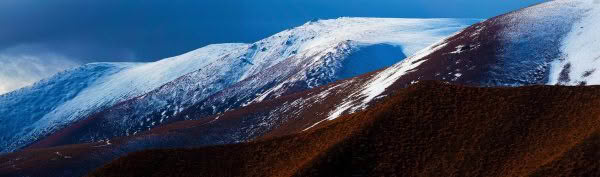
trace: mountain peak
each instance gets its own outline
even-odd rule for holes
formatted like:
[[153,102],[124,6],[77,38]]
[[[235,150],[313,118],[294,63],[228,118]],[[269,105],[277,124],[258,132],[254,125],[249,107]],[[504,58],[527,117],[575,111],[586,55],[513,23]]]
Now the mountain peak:
[[[0,109],[0,120],[5,125],[0,125],[0,131],[5,132],[0,138],[4,144],[0,145],[0,152],[14,151],[53,133],[64,129],[75,123],[92,118],[106,122],[99,124],[106,134],[81,134],[79,138],[74,138],[78,142],[87,142],[106,139],[110,137],[134,134],[168,122],[184,119],[197,119],[209,114],[225,112],[248,104],[275,98],[299,91],[317,87],[342,79],[358,75],[388,66],[412,54],[418,50],[479,20],[442,19],[340,18],[331,20],[321,20],[281,32],[252,44],[243,44],[237,43],[209,45],[187,53],[154,62],[129,64],[113,63],[115,65],[124,65],[119,69],[106,72],[89,71],[92,76],[58,82],[55,92],[74,93],[67,96],[60,94],[50,95],[34,104],[30,104],[31,108],[20,110]],[[3,101],[1,99],[20,99],[12,96],[0,97],[0,108],[13,108],[23,103]],[[21,95],[13,95],[17,97],[24,95],[40,95],[41,90],[25,88]],[[188,117],[178,116],[188,109],[196,110],[197,114],[184,114]],[[369,65],[360,70],[352,70],[347,68],[362,65]],[[73,83],[86,83],[74,89],[63,85],[73,85]],[[31,109],[40,110],[38,114],[29,114]],[[391,53],[387,56],[376,56],[377,53]],[[70,70],[63,73],[69,75],[77,70]],[[46,82],[56,82],[52,78]],[[84,67],[102,64],[91,64]],[[381,60],[374,58],[386,58]]]

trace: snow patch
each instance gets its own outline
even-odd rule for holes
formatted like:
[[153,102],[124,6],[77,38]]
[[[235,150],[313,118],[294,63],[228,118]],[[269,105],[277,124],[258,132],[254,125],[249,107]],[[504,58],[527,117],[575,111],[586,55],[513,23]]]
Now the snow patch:
[[562,42],[561,52],[565,55],[563,60],[557,60],[551,63],[550,79],[548,84],[579,85],[596,85],[600,84],[600,72],[596,71],[600,68],[600,34],[598,31],[600,28],[600,4],[598,0],[582,0],[580,6],[585,8],[581,11],[585,12],[584,16],[579,22],[574,24],[571,30]]
[[458,45],[456,48],[456,50],[452,52],[449,53],[453,54],[458,54],[463,52],[463,48],[466,46],[463,45]]

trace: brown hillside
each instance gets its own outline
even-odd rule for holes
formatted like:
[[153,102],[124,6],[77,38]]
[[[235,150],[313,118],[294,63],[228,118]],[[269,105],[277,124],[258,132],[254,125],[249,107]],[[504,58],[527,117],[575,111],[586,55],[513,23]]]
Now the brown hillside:
[[600,176],[600,135],[598,129],[600,125],[600,87],[535,86],[516,88],[478,88],[449,85],[436,82],[425,82],[402,90],[382,103],[365,111],[343,117],[306,132],[290,136],[265,139],[250,143],[190,149],[151,150],[129,154],[93,172],[89,176],[298,176]]

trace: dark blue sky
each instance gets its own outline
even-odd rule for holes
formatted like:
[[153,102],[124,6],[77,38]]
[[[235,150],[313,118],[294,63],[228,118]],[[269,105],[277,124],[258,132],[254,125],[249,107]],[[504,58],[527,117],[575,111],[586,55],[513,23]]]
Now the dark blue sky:
[[544,0],[0,0],[0,94],[23,86],[67,68],[86,63],[102,61],[151,61],[180,54],[214,43],[239,42],[253,42],[286,29],[301,25],[312,19],[329,19],[343,16],[358,17],[387,17],[420,18],[445,17],[458,18],[487,18],[540,2]]
[[57,53],[85,62],[92,61],[150,61],[186,52],[212,43],[235,42],[252,42],[288,28],[300,25],[309,20],[317,18],[334,18],[342,16],[423,18],[440,17],[487,18],[542,1],[540,0],[94,0],[56,0],[50,1],[28,0],[2,0],[0,4],[0,51],[12,47],[14,52],[35,52],[41,50]]

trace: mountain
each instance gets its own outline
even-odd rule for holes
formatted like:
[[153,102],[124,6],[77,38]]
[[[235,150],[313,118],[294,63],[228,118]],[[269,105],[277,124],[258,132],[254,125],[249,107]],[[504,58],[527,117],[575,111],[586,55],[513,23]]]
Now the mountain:
[[[200,145],[223,144],[247,141],[265,134],[279,135],[299,132],[346,114],[357,112],[365,109],[379,99],[394,93],[395,89],[404,87],[422,80],[437,80],[462,84],[482,86],[517,86],[547,84],[575,85],[600,84],[594,75],[596,66],[600,66],[593,63],[600,54],[593,46],[600,40],[595,33],[584,31],[595,28],[594,20],[598,18],[596,14],[599,4],[594,1],[581,1],[551,1],[496,17],[469,27],[457,34],[447,38],[420,51],[393,66],[357,77],[345,79],[327,86],[296,94],[292,94],[269,103],[249,106],[244,93],[250,93],[246,87],[257,84],[244,84],[226,89],[181,111],[173,120],[183,120],[216,119],[203,129],[200,142],[194,142]],[[282,81],[278,86],[266,88],[257,99],[274,94],[273,99],[286,92],[271,89],[288,88],[298,88],[294,82]],[[222,119],[226,117],[235,117],[235,120]],[[266,76],[275,72],[267,70]],[[242,109],[234,109],[241,105]],[[120,108],[115,112],[122,112]],[[586,69],[581,69],[585,65]]]
[[[2,116],[0,120],[7,125],[2,127],[2,152],[15,150],[47,134],[78,120],[83,116],[128,98],[142,94],[179,77],[184,74],[202,68],[211,63],[210,60],[216,60],[225,56],[235,54],[234,52],[244,49],[247,45],[237,44],[227,44],[209,46],[184,55],[151,63],[95,63],[86,65],[66,71],[32,86],[0,97]],[[205,63],[197,62],[198,59],[209,61]],[[36,99],[37,103],[30,100]],[[22,109],[24,104],[26,108]]]
[[600,87],[533,86],[516,88],[480,88],[451,85],[439,82],[421,82],[404,89],[400,89],[397,94],[363,112],[345,116],[302,133],[282,137],[261,139],[248,143],[190,149],[150,150],[133,153],[118,159],[91,173],[89,177],[134,176],[499,176],[600,176],[599,150],[600,146],[600,110],[595,108],[600,102]]
[[[366,18],[339,18],[341,19],[314,21],[293,29],[287,30],[252,44],[227,44],[211,45],[179,56],[150,63],[125,64],[119,63],[106,63],[101,65],[114,65],[123,69],[102,74],[98,71],[89,71],[85,69],[99,64],[90,64],[63,73],[34,86],[0,97],[0,121],[7,124],[0,129],[2,142],[0,148],[1,152],[11,152],[38,141],[61,130],[72,131],[71,127],[85,127],[72,137],[59,133],[64,138],[68,138],[67,144],[105,140],[117,136],[131,135],[165,123],[176,121],[171,118],[192,105],[202,102],[219,108],[206,110],[211,114],[221,112],[254,102],[258,102],[290,93],[315,87],[391,65],[422,48],[473,23],[478,20],[446,19],[388,19]],[[75,94],[64,96],[55,93],[71,93],[74,89],[64,85],[77,82],[88,83],[77,88]],[[45,82],[55,84],[57,90],[51,93],[44,92],[44,88],[48,87]],[[32,96],[40,100],[38,105],[21,98]],[[34,114],[28,109],[19,109],[24,103],[33,109],[40,109]],[[33,147],[57,145],[46,141],[39,143]],[[89,127],[71,126],[77,123],[86,124],[97,122]],[[87,74],[95,76],[87,77],[70,77]],[[97,77],[93,74],[84,72],[96,72],[103,77]],[[19,102],[4,100],[24,100]],[[214,100],[221,100],[217,104]]]
[[6,94],[0,96],[0,118],[0,130],[2,130],[2,134],[0,134],[0,146],[3,151],[7,149],[17,138],[36,128],[33,124],[45,115],[48,114],[64,103],[76,97],[89,86],[113,74],[137,65],[133,63],[95,63],[62,72],[48,79],[39,82],[30,87],[24,88],[17,91]]
[[[275,136],[301,132],[325,122],[333,120],[343,115],[361,111],[390,95],[395,94],[396,90],[423,80],[437,80],[453,83],[480,86],[516,86],[550,84],[578,85],[582,82],[554,82],[556,71],[564,68],[555,64],[565,62],[565,58],[575,54],[566,50],[573,41],[570,36],[580,34],[579,29],[594,28],[595,23],[584,23],[588,19],[596,19],[594,11],[600,5],[592,1],[551,1],[496,17],[469,27],[457,34],[440,41],[389,67],[359,76],[335,82],[328,85],[250,105],[223,113],[206,111],[206,107],[212,104],[197,104],[179,114],[178,120],[183,120],[187,117],[206,119],[195,122],[179,122],[161,128],[176,129],[141,140],[136,140],[134,144],[144,144],[137,147],[143,150],[143,146],[176,146],[178,140],[188,145],[203,145],[226,144],[249,141],[257,137],[268,135]],[[600,84],[594,80],[593,69],[574,75],[587,75],[585,84]],[[592,56],[598,51],[581,47],[581,53]],[[598,42],[600,40],[594,32],[584,39]],[[588,67],[600,66],[590,61]],[[224,92],[224,96],[231,92]],[[570,72],[568,67],[566,73]]]
[[[318,125],[309,130],[295,134],[275,137],[267,135],[246,143],[187,149],[148,150],[129,154],[92,172],[87,176],[353,176],[561,176],[597,176],[600,172],[600,165],[596,159],[599,146],[599,111],[595,108],[600,102],[599,86],[533,86],[513,88],[483,88],[452,85],[446,83],[423,81],[405,88],[397,89],[395,94],[364,111],[344,116]],[[203,126],[200,122],[188,121],[188,123],[157,128],[145,135],[139,134],[134,137],[126,137],[101,143],[73,145],[21,151],[0,157],[0,174],[4,176],[81,176],[104,158],[117,158],[121,148],[129,146],[127,141],[161,135],[186,134],[192,136],[200,135]],[[162,139],[154,139],[158,144]]]
[[[428,80],[437,80],[450,83],[488,87],[538,85],[597,85],[595,74],[598,36],[592,31],[596,29],[597,11],[600,4],[590,0],[559,0],[540,4],[493,18],[469,27],[456,34],[414,53],[402,52],[409,57],[391,66],[353,77],[338,74],[343,72],[325,72],[337,67],[320,62],[316,66],[312,65],[294,65],[298,61],[310,62],[315,57],[298,60],[299,52],[284,61],[262,69],[255,74],[197,101],[191,101],[184,104],[169,104],[159,109],[138,109],[136,105],[152,105],[153,101],[135,101],[151,98],[154,93],[128,100],[102,110],[44,138],[22,151],[0,156],[0,174],[30,176],[79,176],[124,154],[147,149],[209,146],[217,150],[224,147],[253,148],[245,145],[216,145],[259,141],[292,134],[304,136],[314,131],[326,131],[331,122],[345,121],[350,117],[372,111],[396,96],[406,92],[406,87]],[[555,142],[565,151],[573,151],[574,156],[564,156],[563,162],[569,164],[581,154],[594,151],[577,151],[596,147],[575,139],[584,145],[571,149],[557,139],[547,137],[585,137],[581,132],[545,127],[544,121],[510,123],[515,126],[526,123],[513,138],[529,137],[532,141]],[[570,112],[594,113],[585,109],[592,103],[581,103],[582,107],[564,108],[542,102],[529,102],[525,99],[514,103],[526,108],[538,104],[550,111],[555,108],[564,112],[555,114],[578,120],[583,117]],[[507,165],[497,170],[520,170],[519,162],[558,154],[543,154],[539,156],[519,156],[509,152],[498,158],[505,160],[495,165]],[[565,94],[566,99],[584,97],[576,91],[547,92],[542,89],[524,90],[528,93],[540,93],[538,98],[562,104],[580,104],[553,99],[552,94]],[[344,39],[325,54],[314,56],[338,56],[336,51],[342,51],[349,42]],[[559,121],[552,117],[531,112],[518,112],[517,116],[530,113],[536,116],[526,119]],[[121,120],[126,125],[135,125],[128,134],[125,128],[111,128],[113,120]],[[454,129],[432,123],[418,127],[437,130]],[[436,98],[460,100],[457,94],[444,92]],[[527,152],[545,152],[551,150],[528,144],[521,145],[531,147]],[[514,93],[504,93],[509,96],[537,99],[536,95],[520,95],[518,88]],[[338,78],[315,86],[308,83],[329,77]],[[556,171],[564,168],[564,163],[545,158],[546,162],[553,162]],[[187,88],[165,84],[161,88],[181,88],[182,93],[195,93]],[[576,129],[595,131],[594,127],[572,125]],[[165,89],[164,94],[186,95],[174,90]],[[119,136],[113,139],[91,142],[85,139],[102,139],[112,136]],[[536,136],[543,130],[560,132]],[[388,46],[375,45],[374,51],[384,50]],[[536,129],[535,134],[530,137],[525,133],[530,129]],[[459,103],[451,102],[443,106],[456,110],[453,105]],[[507,152],[503,147],[497,147],[495,153]],[[328,57],[324,57],[319,61],[339,61]],[[505,125],[499,120],[496,125],[485,125],[491,127]],[[473,102],[469,107],[484,109]],[[425,140],[433,138],[426,136],[414,136]],[[479,93],[477,89],[467,89],[467,92]],[[480,156],[486,156],[489,152],[481,150]],[[174,96],[173,98],[193,98],[190,96]],[[365,40],[382,34],[365,36]],[[100,136],[87,136],[100,131]],[[592,93],[584,92],[586,96],[595,97]],[[433,159],[424,155],[415,158]],[[159,126],[151,122],[159,123],[164,118],[163,123]],[[536,161],[532,161],[531,165],[541,165]],[[530,111],[516,108],[512,111]],[[475,144],[487,148],[488,144]],[[263,77],[274,83],[264,82]],[[444,154],[451,157],[460,154]],[[488,111],[492,108],[473,111]],[[161,96],[159,100],[170,100]],[[338,36],[325,33],[324,36]],[[455,141],[467,144],[473,142]],[[255,65],[259,62],[248,60]],[[78,142],[91,143],[73,144]]]

